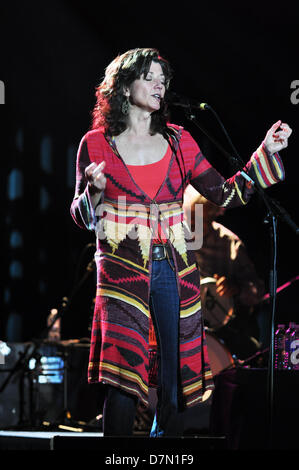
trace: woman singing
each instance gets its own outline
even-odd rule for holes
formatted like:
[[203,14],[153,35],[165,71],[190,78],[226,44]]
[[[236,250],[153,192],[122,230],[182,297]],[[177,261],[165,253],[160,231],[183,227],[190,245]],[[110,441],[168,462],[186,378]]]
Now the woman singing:
[[[106,395],[103,413],[103,430],[105,436],[132,436],[137,401],[148,407],[151,376],[149,333],[153,324],[158,349],[157,408],[150,436],[173,436],[172,423],[180,410],[200,403],[204,392],[213,388],[213,379],[209,363],[201,313],[200,292],[200,279],[193,251],[186,246],[191,237],[184,219],[182,206],[184,190],[189,183],[205,197],[220,206],[228,208],[245,205],[249,200],[253,190],[240,172],[226,180],[209,163],[188,131],[182,127],[168,122],[165,93],[169,86],[172,74],[169,64],[155,49],[142,48],[129,51],[115,58],[107,68],[104,79],[96,91],[96,104],[93,111],[92,129],[83,136],[78,150],[76,190],[70,213],[79,226],[95,232],[97,243],[95,257],[97,268],[97,288],[92,330],[88,379],[90,383],[100,382],[106,385]],[[264,187],[268,187],[284,178],[284,168],[277,152],[286,146],[291,129],[279,121],[268,131],[264,140],[243,169]]]

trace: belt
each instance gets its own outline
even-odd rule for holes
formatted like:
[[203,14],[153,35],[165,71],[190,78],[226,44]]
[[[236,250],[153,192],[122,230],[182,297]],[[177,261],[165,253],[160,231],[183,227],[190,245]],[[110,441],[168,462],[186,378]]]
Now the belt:
[[171,248],[167,245],[159,244],[153,244],[152,251],[152,259],[153,261],[158,260],[162,260],[167,258],[172,259],[173,259]]

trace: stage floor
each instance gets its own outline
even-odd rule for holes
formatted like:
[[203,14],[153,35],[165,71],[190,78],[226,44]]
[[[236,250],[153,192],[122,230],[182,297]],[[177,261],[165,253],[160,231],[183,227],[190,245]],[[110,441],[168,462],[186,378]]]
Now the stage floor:
[[0,437],[13,437],[30,438],[34,439],[38,438],[43,439],[50,439],[55,436],[74,437],[103,437],[103,432],[77,432],[51,431],[53,432],[45,431],[20,431],[0,430]]
[[[0,450],[56,450],[58,442],[60,449],[67,448],[71,443],[75,450],[77,447],[78,449],[82,448],[83,440],[89,449],[91,445],[96,449],[99,442],[99,438],[103,438],[103,432],[92,432],[56,431],[52,431],[4,430],[0,430]],[[62,442],[64,445],[61,447]]]
[[225,449],[226,444],[225,438],[214,438],[206,436],[155,439],[147,437],[135,435],[131,437],[104,437],[102,432],[78,432],[54,430],[55,431],[13,430],[0,430],[0,450],[97,450],[103,457],[108,458],[117,454],[135,455],[139,453],[145,454],[150,452],[154,453],[159,451],[180,453],[194,455],[199,449],[204,450],[208,450]]

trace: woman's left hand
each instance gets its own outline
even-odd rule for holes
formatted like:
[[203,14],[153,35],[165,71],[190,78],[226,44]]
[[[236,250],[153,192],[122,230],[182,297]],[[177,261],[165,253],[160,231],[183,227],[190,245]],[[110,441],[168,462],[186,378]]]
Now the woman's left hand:
[[285,123],[283,123],[279,120],[269,129],[263,142],[266,148],[267,152],[271,155],[287,147],[288,145],[288,139],[292,133],[292,129]]

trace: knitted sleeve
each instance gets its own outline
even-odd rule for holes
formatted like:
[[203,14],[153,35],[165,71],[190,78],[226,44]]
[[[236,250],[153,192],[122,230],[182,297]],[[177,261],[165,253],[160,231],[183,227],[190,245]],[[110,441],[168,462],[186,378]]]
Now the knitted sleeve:
[[[77,155],[76,170],[76,185],[74,198],[72,202],[70,211],[73,218],[77,225],[82,228],[93,231],[96,229],[97,219],[96,212],[96,208],[93,208],[90,197],[90,193],[85,175],[85,168],[91,163],[86,138],[84,135],[80,143]],[[99,203],[101,203],[101,199]]]
[[210,164],[201,151],[197,144],[190,135],[186,138],[193,139],[193,149],[194,161],[192,175],[190,181],[193,187],[209,200],[220,206],[229,208],[239,206],[248,202],[254,191],[252,183],[246,179],[246,174],[257,184],[263,188],[267,188],[280,181],[284,180],[285,174],[283,164],[278,153],[269,156],[263,143],[258,147],[242,170],[238,172],[231,177],[226,179],[214,168]]

